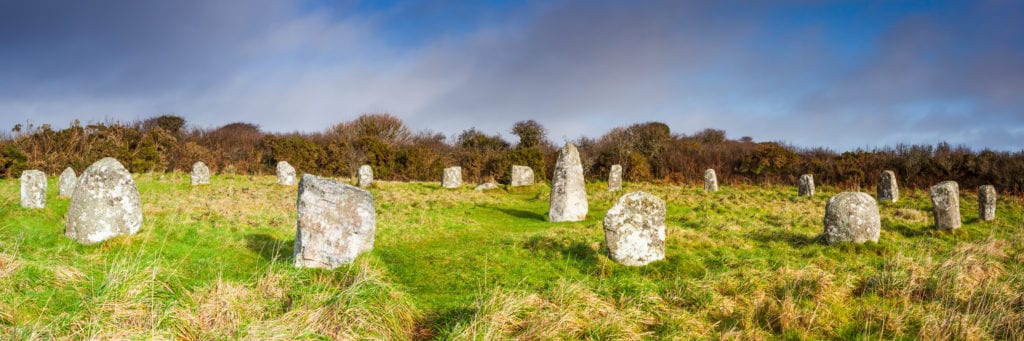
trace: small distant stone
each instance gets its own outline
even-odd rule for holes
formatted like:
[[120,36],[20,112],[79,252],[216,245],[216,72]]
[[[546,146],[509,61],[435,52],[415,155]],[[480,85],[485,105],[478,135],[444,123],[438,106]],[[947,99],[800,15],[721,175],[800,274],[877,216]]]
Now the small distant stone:
[[227,165],[223,170],[223,174],[226,174],[233,175],[237,173],[237,169],[236,166],[232,165]]
[[878,201],[882,201],[897,202],[899,197],[899,192],[896,177],[894,172],[890,170],[886,170],[881,173],[877,189]]
[[606,244],[609,250],[609,255],[611,259],[619,263],[630,266],[642,266],[665,258],[665,228],[666,206],[665,202],[652,194],[637,191],[623,195],[608,212],[603,221]]
[[704,173],[704,187],[705,191],[710,192],[716,192],[718,189],[718,183],[716,174],[714,169],[707,169]]
[[878,242],[881,226],[879,209],[875,200],[868,193],[854,192],[842,192],[832,197],[827,203],[824,221],[824,239],[826,243],[833,244],[844,242],[863,243],[867,241]]
[[143,218],[139,193],[131,174],[115,159],[108,157],[93,163],[82,173],[70,202],[66,219],[66,236],[84,244],[96,243],[118,235],[137,233],[142,225]]
[[192,186],[199,185],[206,185],[210,184],[210,171],[208,167],[201,161],[200,161],[193,164],[190,178]]
[[586,219],[588,211],[588,203],[584,177],[581,160],[576,146],[568,142],[560,151],[554,170],[550,195],[549,218],[550,222],[579,221]]
[[298,188],[297,210],[298,214],[296,236],[294,247],[294,266],[299,267],[308,267],[332,269],[340,265],[352,263],[359,254],[371,251],[374,245],[376,221],[372,195],[368,191],[335,180],[304,174]]
[[295,185],[296,179],[296,173],[295,168],[291,166],[288,162],[284,161],[278,161],[276,168],[276,172],[279,185]]
[[622,189],[622,168],[620,164],[616,164],[611,166],[608,179],[608,191],[614,192]]
[[982,221],[990,221],[995,219],[997,196],[994,186],[990,185],[984,185],[979,187],[979,216]]
[[473,189],[476,191],[481,191],[497,189],[498,188],[498,184],[494,182],[489,182],[478,185]]
[[804,174],[799,177],[798,196],[813,196],[815,193],[815,188],[813,176],[812,174]]
[[461,187],[462,183],[461,171],[461,167],[457,166],[444,168],[443,172],[442,183],[442,187],[450,189]]
[[361,165],[358,170],[358,187],[363,188],[368,188],[372,183],[374,179],[372,167],[369,165]]
[[37,170],[27,170],[22,172],[20,179],[21,187],[20,203],[23,208],[45,208],[46,200],[47,180],[44,172]]
[[529,186],[533,185],[535,181],[534,173],[532,169],[527,166],[513,165],[511,168],[511,187]]
[[933,205],[933,213],[936,229],[945,230],[957,229],[962,225],[961,221],[958,184],[953,181],[945,181],[930,187],[930,194]]
[[77,180],[77,175],[71,167],[67,167],[61,174],[58,181],[59,192],[59,196],[64,197],[71,197],[75,188]]

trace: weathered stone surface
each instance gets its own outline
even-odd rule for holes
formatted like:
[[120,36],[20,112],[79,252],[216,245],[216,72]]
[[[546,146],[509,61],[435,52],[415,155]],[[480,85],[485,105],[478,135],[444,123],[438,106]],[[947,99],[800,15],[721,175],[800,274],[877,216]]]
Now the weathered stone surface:
[[608,179],[608,191],[614,192],[622,189],[622,168],[620,164],[616,164],[611,166]]
[[210,184],[210,169],[202,162],[200,161],[193,164],[192,169],[190,176],[191,183],[193,186],[198,185],[206,185]]
[[68,167],[61,174],[58,181],[59,195],[63,197],[71,197],[77,182],[77,175],[72,168]]
[[884,201],[897,202],[899,197],[899,192],[896,177],[894,172],[890,170],[886,170],[881,173],[879,182],[877,188],[877,193],[878,201]]
[[705,191],[710,192],[714,192],[718,190],[718,183],[716,174],[714,169],[707,169],[704,173],[704,187]]
[[979,200],[978,198],[979,206],[979,218],[984,221],[990,221],[995,219],[997,196],[996,189],[991,185],[984,185],[979,187]]
[[803,196],[813,196],[815,193],[815,188],[813,176],[812,174],[802,174],[799,179],[798,191],[798,195]]
[[295,185],[296,179],[296,172],[294,168],[288,162],[284,161],[279,161],[276,166],[276,172],[279,185]]
[[550,195],[549,220],[553,222],[574,221],[584,220],[588,212],[588,203],[581,160],[576,146],[568,142],[560,151],[554,170]]
[[451,189],[461,187],[462,183],[461,171],[461,167],[457,166],[449,167],[443,170],[442,187]]
[[372,196],[368,191],[335,180],[304,174],[298,187],[297,209],[298,213],[296,236],[294,247],[294,266],[299,267],[335,268],[340,265],[351,263],[359,254],[372,250],[375,236],[376,220]]
[[608,212],[603,221],[606,244],[609,250],[609,255],[612,260],[625,265],[634,266],[641,266],[665,258],[665,228],[666,206],[665,202],[652,194],[638,191],[623,195]]
[[21,186],[20,195],[20,203],[23,208],[45,208],[46,200],[47,180],[44,172],[37,170],[27,170],[22,172],[20,179]]
[[877,203],[869,194],[860,192],[842,192],[832,197],[827,203],[824,221],[824,239],[826,243],[831,244],[843,242],[863,243],[867,241],[878,242],[881,226],[879,209]]
[[372,167],[369,165],[363,165],[359,167],[357,175],[358,175],[358,187],[363,188],[368,188],[372,183],[374,179]]
[[961,216],[959,210],[959,195],[958,184],[953,181],[945,181],[930,187],[930,194],[933,205],[933,212],[936,229],[955,229],[961,227]]
[[486,182],[475,187],[474,190],[477,191],[491,190],[496,189],[498,188],[498,184],[494,182]]
[[513,165],[511,168],[511,187],[528,186],[533,185],[535,181],[534,172],[530,167],[526,166]]
[[66,219],[66,236],[84,244],[99,242],[118,235],[138,233],[143,220],[139,191],[131,175],[116,159],[108,157],[93,163],[82,173],[70,202]]

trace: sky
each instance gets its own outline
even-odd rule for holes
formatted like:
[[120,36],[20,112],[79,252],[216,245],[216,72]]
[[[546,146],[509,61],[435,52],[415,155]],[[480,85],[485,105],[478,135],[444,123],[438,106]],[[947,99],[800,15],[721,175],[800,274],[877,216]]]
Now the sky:
[[510,138],[513,123],[532,118],[546,127],[553,142],[600,136],[612,128],[650,121],[666,122],[675,134],[692,134],[708,128],[725,130],[729,138],[751,137],[756,141],[778,141],[801,147],[823,147],[835,150],[946,142],[978,149],[1024,151],[1024,1],[581,1],[402,1],[188,0],[32,1],[0,0],[0,132],[20,123],[65,127],[78,118],[82,123],[137,120],[164,114],[183,116],[194,127],[214,128],[233,122],[252,122],[268,132],[317,132],[365,113],[392,113],[416,131],[429,130],[452,136],[470,128]]

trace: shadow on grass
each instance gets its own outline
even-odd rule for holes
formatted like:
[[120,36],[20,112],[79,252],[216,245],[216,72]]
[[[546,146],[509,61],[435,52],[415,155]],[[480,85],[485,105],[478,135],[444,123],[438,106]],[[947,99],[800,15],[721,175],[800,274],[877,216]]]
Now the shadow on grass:
[[917,227],[910,224],[900,223],[895,221],[889,220],[884,220],[882,226],[882,230],[886,230],[891,231],[898,233],[904,237],[911,238],[919,236],[924,235],[926,230],[931,228],[931,226],[923,228]]
[[284,241],[278,239],[268,234],[260,233],[255,234],[249,234],[245,236],[246,246],[249,250],[259,255],[269,262],[278,262],[291,263],[293,258],[294,244],[294,240]]
[[587,268],[598,265],[598,253],[592,247],[581,241],[572,241],[554,238],[552,236],[536,235],[529,238],[523,245],[523,247],[536,253],[556,253],[562,258],[568,259],[575,263]]
[[512,217],[523,219],[539,221],[547,221],[544,215],[533,212],[522,210],[512,209],[499,207],[487,206],[483,206],[486,208],[496,210],[501,212]]
[[[419,323],[419,330],[414,340],[430,340],[438,338],[443,332],[453,330],[456,326],[469,324],[477,312],[476,308],[466,307],[454,307],[431,312]],[[446,335],[449,337],[455,336],[453,335]]]
[[772,242],[784,242],[795,248],[798,248],[815,244],[824,244],[820,234],[810,235],[784,230],[775,230],[761,229],[763,230],[753,231],[747,235],[752,239],[765,244]]

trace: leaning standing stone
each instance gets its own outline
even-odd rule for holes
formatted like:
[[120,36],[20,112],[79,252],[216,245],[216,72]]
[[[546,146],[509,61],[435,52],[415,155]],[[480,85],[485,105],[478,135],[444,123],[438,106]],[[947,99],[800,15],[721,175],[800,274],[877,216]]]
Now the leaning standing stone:
[[710,192],[715,192],[718,190],[718,186],[717,177],[714,169],[707,169],[704,173],[704,187],[705,191]]
[[641,266],[665,258],[665,228],[666,206],[665,202],[652,194],[637,191],[623,195],[609,211],[603,221],[606,243],[611,259],[622,264],[632,266]]
[[979,216],[982,221],[990,221],[995,219],[997,196],[994,186],[990,185],[984,185],[979,187]]
[[376,221],[372,195],[367,191],[335,180],[304,174],[298,187],[297,210],[298,214],[296,237],[294,247],[294,266],[299,267],[311,267],[332,269],[340,265],[351,263],[359,254],[373,250]]
[[59,195],[63,197],[71,197],[77,182],[77,175],[71,167],[67,167],[61,174],[58,181]]
[[881,173],[877,189],[877,196],[879,201],[885,201],[896,202],[899,197],[899,192],[895,175],[893,171],[889,170],[886,170]]
[[936,229],[955,229],[961,227],[961,218],[959,210],[959,203],[958,184],[953,181],[944,181],[930,188],[930,194],[933,205],[933,212]]
[[361,165],[358,170],[358,187],[363,188],[367,188],[372,184],[373,180],[373,173],[371,165]]
[[294,185],[296,180],[296,173],[294,168],[288,162],[284,161],[277,162],[276,171],[278,184],[283,185]]
[[497,189],[498,187],[497,183],[493,182],[486,182],[475,187],[474,190],[477,191],[481,191]]
[[588,212],[588,203],[581,160],[576,146],[568,142],[561,150],[555,165],[550,196],[549,220],[553,222],[574,221],[580,221],[585,219]]
[[190,178],[192,186],[199,185],[206,185],[210,184],[210,169],[202,162],[200,161],[193,164]]
[[38,170],[28,170],[22,172],[20,179],[21,184],[20,199],[20,203],[23,208],[45,208],[46,199],[47,181],[45,173]]
[[451,189],[460,187],[462,185],[461,170],[461,166],[454,166],[443,169],[442,187]]
[[96,243],[121,234],[134,234],[139,231],[143,218],[139,193],[131,174],[115,159],[107,157],[96,162],[83,171],[69,204],[66,220],[66,236],[84,244]]
[[813,178],[813,174],[804,174],[799,177],[798,196],[813,196],[815,193],[815,187]]
[[608,179],[608,191],[614,192],[622,189],[622,168],[620,164],[616,164],[611,166],[611,167]]
[[526,166],[513,165],[511,169],[511,186],[514,187],[525,186],[529,186],[534,184],[534,172],[530,167]]
[[843,242],[863,243],[867,241],[878,242],[881,226],[879,209],[875,200],[868,193],[854,192],[843,192],[832,197],[827,203],[824,221],[824,239],[827,244],[832,244]]

